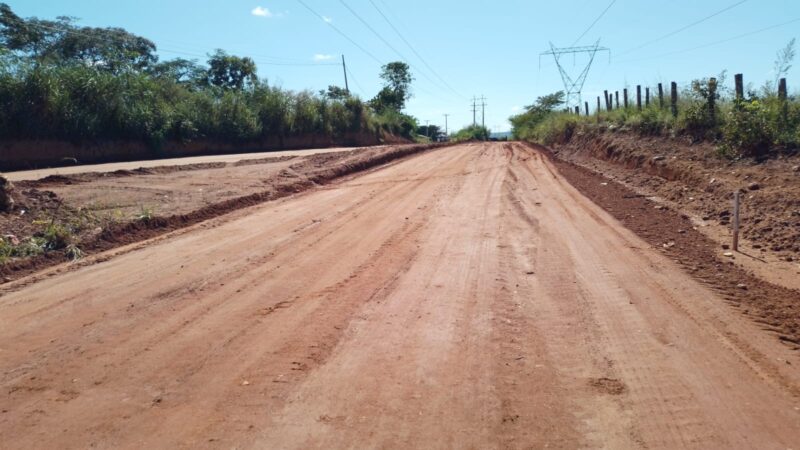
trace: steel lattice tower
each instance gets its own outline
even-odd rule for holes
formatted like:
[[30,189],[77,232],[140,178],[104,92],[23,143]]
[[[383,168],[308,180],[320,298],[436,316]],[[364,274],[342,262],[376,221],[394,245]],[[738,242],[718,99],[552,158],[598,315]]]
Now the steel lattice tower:
[[[600,46],[599,39],[594,45],[590,46],[556,48],[551,41],[550,46],[550,50],[540,54],[540,68],[541,66],[541,57],[552,55],[559,70],[565,89],[565,105],[570,111],[576,106],[581,106],[581,93],[591,67],[598,52],[608,51],[610,59],[610,49]],[[589,54],[589,61],[585,67],[576,78],[571,77],[562,63],[561,57],[567,54]]]

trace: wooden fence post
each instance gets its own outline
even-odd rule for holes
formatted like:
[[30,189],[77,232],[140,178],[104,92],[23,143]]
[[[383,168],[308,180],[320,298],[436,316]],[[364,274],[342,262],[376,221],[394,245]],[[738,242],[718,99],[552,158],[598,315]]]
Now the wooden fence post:
[[664,94],[663,87],[662,83],[658,83],[659,106],[662,110],[664,107]]
[[609,106],[609,94],[607,90],[604,90],[605,104],[606,110],[610,109]]
[[734,202],[733,225],[733,251],[738,252],[739,246],[740,220],[740,192],[737,190],[734,195]]
[[717,78],[711,77],[708,83],[708,108],[710,116],[715,121],[716,113],[716,105],[715,105],[717,89]]
[[615,91],[615,105],[616,103],[615,109],[619,109],[619,91]]
[[606,107],[607,110],[610,111],[613,109],[613,99],[611,95],[608,91],[605,91],[606,95],[607,102]]
[[589,105],[588,101],[585,101],[585,114],[587,117],[590,116]]
[[735,74],[735,96],[736,100],[744,100],[744,91],[743,74]]
[[623,91],[624,108],[627,110],[629,105],[628,96],[628,90],[626,87]]
[[673,117],[678,117],[678,90],[676,82],[671,82],[671,109]]
[[637,108],[640,112],[642,109],[642,94],[641,85],[637,85],[636,90],[637,88]]
[[649,108],[650,104],[650,88],[648,87],[646,87],[645,106]]
[[579,116],[580,116],[580,108],[579,106],[575,106],[574,110],[576,115]]
[[779,80],[778,91],[778,96],[781,103],[782,112],[781,110],[782,118],[785,125],[788,121],[788,114],[789,110],[788,99],[787,85],[786,78],[782,78]]

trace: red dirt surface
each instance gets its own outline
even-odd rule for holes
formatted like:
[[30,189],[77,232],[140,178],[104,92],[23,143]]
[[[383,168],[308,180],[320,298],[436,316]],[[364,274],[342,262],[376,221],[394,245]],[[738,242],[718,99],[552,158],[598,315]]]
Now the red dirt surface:
[[[371,172],[202,222],[158,238],[95,255],[0,287],[0,443],[13,448],[790,448],[800,441],[800,357],[726,303],[722,294],[686,274],[676,255],[656,249],[574,188],[565,177],[571,166],[556,166],[541,152],[516,144],[471,144],[433,150]],[[652,206],[633,215],[656,214]]]
[[[428,145],[408,145],[358,149],[348,151],[319,153],[301,157],[289,156],[224,163],[215,162],[178,166],[153,167],[104,173],[82,173],[66,175],[53,175],[34,181],[16,182],[16,208],[10,214],[0,214],[0,231],[21,241],[38,234],[50,223],[64,224],[74,231],[73,241],[84,253],[89,254],[140,241],[245,207],[291,195],[337,178],[378,166],[435,147]],[[13,259],[0,266],[0,284],[68,259],[63,249],[35,257]]]

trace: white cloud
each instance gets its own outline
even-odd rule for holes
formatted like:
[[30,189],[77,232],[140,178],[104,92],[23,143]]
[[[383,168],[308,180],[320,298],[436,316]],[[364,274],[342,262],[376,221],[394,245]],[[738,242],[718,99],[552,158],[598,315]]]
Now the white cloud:
[[256,6],[251,12],[252,15],[255,16],[267,18],[271,18],[275,15],[267,8],[259,6]]
[[334,20],[330,17],[326,16],[322,16],[323,21],[325,21],[327,23],[332,23],[333,21]]
[[316,54],[313,56],[313,60],[318,62],[325,61],[333,59],[333,55],[323,54]]

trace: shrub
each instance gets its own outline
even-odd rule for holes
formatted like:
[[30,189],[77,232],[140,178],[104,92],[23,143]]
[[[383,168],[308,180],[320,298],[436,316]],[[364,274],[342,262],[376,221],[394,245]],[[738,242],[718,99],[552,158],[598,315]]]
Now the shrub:
[[764,156],[769,150],[772,143],[773,129],[765,104],[758,100],[737,100],[733,109],[728,113],[722,129],[723,141],[721,146],[724,153],[758,157]]

